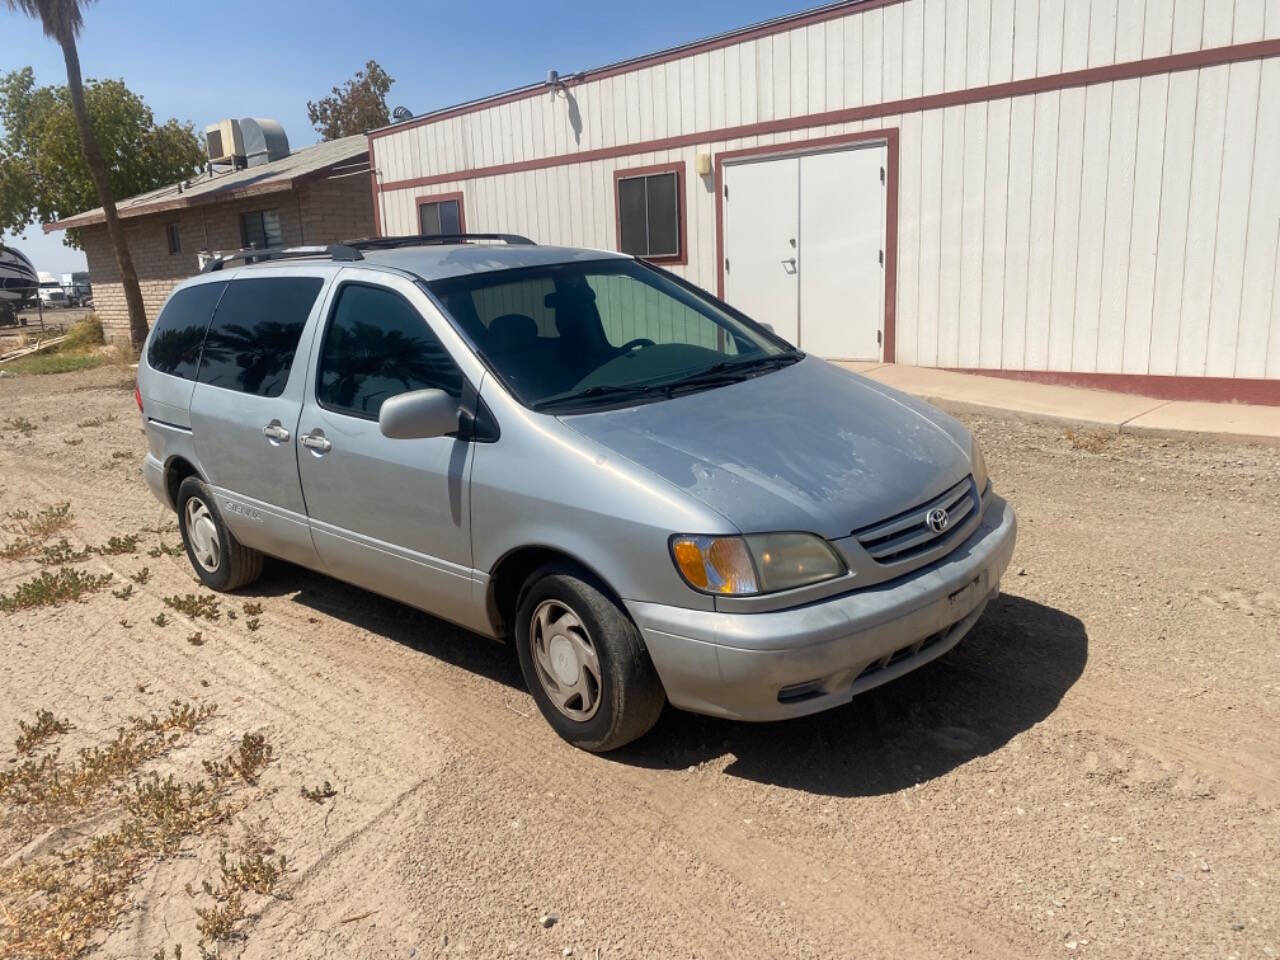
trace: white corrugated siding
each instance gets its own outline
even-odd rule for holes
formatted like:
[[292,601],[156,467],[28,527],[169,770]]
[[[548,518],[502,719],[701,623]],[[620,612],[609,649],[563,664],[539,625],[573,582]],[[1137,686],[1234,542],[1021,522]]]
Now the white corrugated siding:
[[534,96],[374,139],[376,164],[383,183],[707,132],[709,140],[694,146],[385,191],[381,197],[382,230],[388,234],[416,232],[416,196],[462,191],[468,229],[518,232],[546,242],[615,249],[613,170],[684,161],[689,263],[674,269],[713,290],[717,279],[714,180],[694,175],[695,155],[894,126],[900,137],[896,338],[899,362],[946,366],[1280,378],[1280,57],[866,120],[727,139],[710,139],[726,128],[1280,36],[1280,0],[906,0],[569,87],[569,97]]

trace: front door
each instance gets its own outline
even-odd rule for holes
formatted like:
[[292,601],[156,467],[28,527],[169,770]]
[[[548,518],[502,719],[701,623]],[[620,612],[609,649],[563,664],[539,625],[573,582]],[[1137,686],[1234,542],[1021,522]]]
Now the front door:
[[380,433],[377,417],[384,400],[410,390],[440,388],[460,399],[464,377],[422,314],[432,309],[424,294],[407,280],[366,281],[344,278],[334,290],[319,337],[298,429],[299,474],[317,552],[326,569],[337,577],[468,625],[473,616],[468,474],[471,449],[469,442],[455,438],[389,439]]
[[826,357],[855,360],[880,360],[883,331],[887,147],[876,145],[729,164],[725,168],[724,227],[725,299],[755,319],[771,324],[777,333],[805,350]]
[[790,157],[774,161],[735,164],[725,168],[724,229],[724,285],[726,301],[757,321],[769,325],[777,335],[798,346],[800,337],[799,320],[799,158]]

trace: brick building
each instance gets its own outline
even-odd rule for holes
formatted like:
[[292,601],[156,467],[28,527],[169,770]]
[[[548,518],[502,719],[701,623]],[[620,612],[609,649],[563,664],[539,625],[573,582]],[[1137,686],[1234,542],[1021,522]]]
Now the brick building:
[[[282,159],[226,174],[197,176],[190,181],[119,201],[118,208],[139,279],[149,322],[153,320],[175,283],[199,271],[199,254],[258,246],[326,243],[367,236],[375,233],[368,175],[366,137],[354,136],[299,150]],[[100,207],[44,226],[46,232],[76,228],[87,257],[96,309],[109,341],[128,343],[128,316],[116,261]]]

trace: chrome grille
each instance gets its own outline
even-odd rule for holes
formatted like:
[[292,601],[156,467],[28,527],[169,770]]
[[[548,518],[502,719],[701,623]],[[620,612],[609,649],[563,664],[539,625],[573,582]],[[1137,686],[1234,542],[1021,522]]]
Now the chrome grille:
[[[958,532],[977,505],[971,479],[967,477],[937,497],[888,519],[855,531],[851,534],[876,562],[884,564],[902,561],[940,546]],[[927,516],[935,509],[945,509],[949,520],[948,527],[939,534],[928,525]]]

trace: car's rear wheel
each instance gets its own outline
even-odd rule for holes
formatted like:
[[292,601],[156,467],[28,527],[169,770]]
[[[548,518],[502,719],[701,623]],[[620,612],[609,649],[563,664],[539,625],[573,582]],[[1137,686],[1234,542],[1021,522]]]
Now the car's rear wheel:
[[183,479],[178,491],[177,503],[181,536],[189,559],[197,575],[206,586],[219,591],[230,591],[251,583],[262,574],[263,554],[241,544],[225,525],[217,509],[216,501],[209,487],[196,476]]
[[607,752],[639,738],[655,724],[665,703],[665,695],[638,631],[626,613],[585,573],[568,566],[551,566],[532,574],[521,592],[516,615],[516,645],[525,682],[544,717],[564,740],[591,752]]

